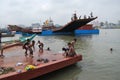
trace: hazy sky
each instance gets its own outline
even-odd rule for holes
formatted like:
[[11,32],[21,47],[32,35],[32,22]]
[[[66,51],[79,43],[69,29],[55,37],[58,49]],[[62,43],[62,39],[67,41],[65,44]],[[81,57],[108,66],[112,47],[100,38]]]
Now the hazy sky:
[[105,21],[117,23],[118,20],[120,20],[120,0],[0,0],[0,25],[17,24],[15,25],[22,24],[27,25],[27,26],[32,24],[33,23],[39,23],[41,21],[42,24],[45,20],[50,18],[51,17],[55,24],[61,24],[63,25],[70,21],[72,15],[76,10],[76,13],[79,15],[77,16],[82,15],[82,18],[85,15],[89,16],[90,12],[93,12],[93,15],[98,17],[97,21]]

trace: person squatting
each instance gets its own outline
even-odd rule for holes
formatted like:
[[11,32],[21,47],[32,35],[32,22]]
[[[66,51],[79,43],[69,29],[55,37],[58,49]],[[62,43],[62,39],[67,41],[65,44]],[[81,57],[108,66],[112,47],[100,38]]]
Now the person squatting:
[[33,48],[32,50],[33,44],[31,44],[29,39],[26,39],[28,40],[24,43],[23,48],[24,50],[25,48],[25,55],[27,58],[28,54],[28,50],[29,52],[29,56],[33,57]]

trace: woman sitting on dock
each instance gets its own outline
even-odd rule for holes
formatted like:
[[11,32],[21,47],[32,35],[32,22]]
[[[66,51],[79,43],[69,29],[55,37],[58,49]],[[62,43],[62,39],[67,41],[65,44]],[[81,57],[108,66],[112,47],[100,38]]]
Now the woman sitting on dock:
[[68,57],[73,57],[77,54],[76,53],[72,44],[69,42],[68,44],[68,48],[62,48],[62,49],[64,52],[63,56]]
[[67,56],[69,57],[73,57],[77,54],[76,53],[72,44],[70,43],[68,43],[68,49],[69,47],[68,51],[68,55]]

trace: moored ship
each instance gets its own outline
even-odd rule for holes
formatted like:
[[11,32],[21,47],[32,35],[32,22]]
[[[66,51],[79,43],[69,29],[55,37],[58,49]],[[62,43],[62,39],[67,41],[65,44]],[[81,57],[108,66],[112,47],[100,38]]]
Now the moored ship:
[[84,17],[82,20],[79,16],[79,19],[76,14],[77,13],[74,13],[72,18],[70,19],[72,20],[63,26],[57,27],[54,25],[52,20],[50,19],[51,20],[46,20],[42,26],[42,29],[37,31],[37,29],[35,32],[30,29],[22,28],[16,25],[9,25],[9,27],[11,30],[16,29],[16,31],[19,31],[25,33],[31,33],[46,34],[52,34],[67,33],[74,33],[75,31],[76,30],[81,27],[83,27],[88,23],[96,19],[98,17],[93,17],[92,15],[87,18],[84,16]]

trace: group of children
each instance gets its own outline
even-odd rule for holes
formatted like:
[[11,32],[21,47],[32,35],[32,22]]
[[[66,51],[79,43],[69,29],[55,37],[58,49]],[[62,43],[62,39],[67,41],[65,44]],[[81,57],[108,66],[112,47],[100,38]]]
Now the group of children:
[[[28,40],[24,43],[23,48],[24,50],[25,48],[25,56],[28,56],[28,50],[30,55],[32,58],[33,56],[33,51],[35,51],[35,43],[34,39],[31,43],[29,39],[26,39]],[[42,42],[38,41],[38,43],[37,43],[39,48],[39,52],[42,53],[43,53],[43,49],[44,45]]]
[[[65,52],[64,53],[63,55],[67,57],[72,57],[76,55],[76,53],[74,48],[75,42],[76,44],[77,39],[73,39],[73,41],[72,41],[67,44],[68,46],[68,48],[63,48],[61,49]],[[28,50],[30,55],[31,56],[33,57],[33,51],[35,51],[35,43],[34,39],[31,43],[29,39],[28,38],[26,42],[23,46],[23,49],[25,49],[25,56],[28,56]],[[39,52],[42,53],[43,53],[43,49],[44,45],[42,42],[38,41],[37,43],[39,48]],[[48,48],[48,50],[49,50],[49,49]]]

